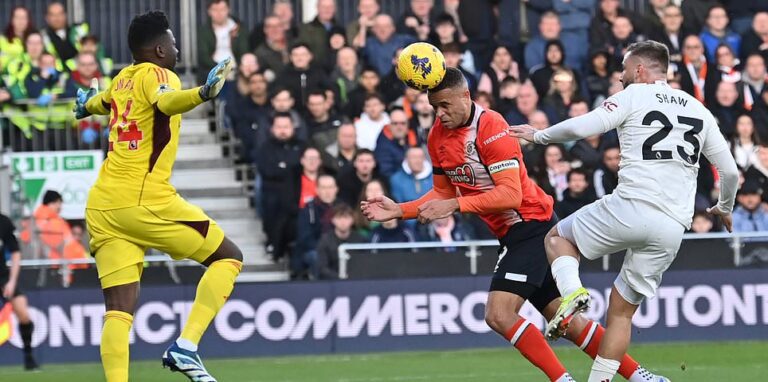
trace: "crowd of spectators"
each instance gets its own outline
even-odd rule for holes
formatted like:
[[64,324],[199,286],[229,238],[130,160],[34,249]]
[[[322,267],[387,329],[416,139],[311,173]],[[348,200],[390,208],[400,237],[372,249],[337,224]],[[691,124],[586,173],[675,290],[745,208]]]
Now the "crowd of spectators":
[[[651,38],[667,45],[673,58],[667,81],[705,103],[716,116],[747,182],[735,215],[737,230],[759,230],[765,204],[740,202],[768,190],[768,149],[760,144],[768,139],[768,94],[766,70],[768,55],[768,3],[757,1],[730,1],[723,4],[706,0],[650,0],[644,13],[623,9],[619,0],[438,1],[412,0],[403,15],[382,14],[378,0],[359,0],[358,17],[344,26],[338,19],[334,0],[318,0],[316,19],[302,25],[294,23],[292,3],[276,0],[271,13],[247,36],[225,0],[210,2],[211,24],[200,27],[210,36],[217,36],[216,43],[201,42],[200,63],[232,54],[255,64],[239,69],[235,89],[226,98],[230,126],[242,143],[241,161],[257,163],[258,208],[266,220],[267,249],[276,260],[288,257],[294,277],[333,277],[337,261],[335,251],[327,248],[342,242],[390,242],[466,240],[492,238],[477,218],[459,215],[424,227],[412,222],[369,223],[356,212],[360,200],[379,194],[401,201],[415,199],[431,188],[431,164],[423,146],[435,117],[426,95],[405,87],[395,76],[394,61],[402,48],[415,41],[428,41],[443,51],[448,66],[458,67],[466,75],[475,102],[501,112],[510,124],[529,124],[541,130],[571,117],[585,114],[621,89],[620,73],[623,56],[629,44]],[[617,184],[620,154],[616,131],[566,144],[541,147],[522,142],[526,165],[532,178],[556,200],[556,211],[562,218],[614,190]],[[716,171],[702,158],[693,231],[704,232],[722,229],[703,212],[717,195]]]
[[[98,79],[100,89],[108,87],[113,69],[113,61],[106,56],[97,36],[91,34],[88,23],[70,24],[63,2],[55,1],[48,4],[45,16],[45,26],[40,29],[36,28],[29,10],[22,5],[14,7],[9,15],[7,24],[0,35],[0,111],[11,117],[0,119],[2,126],[10,124],[12,128],[3,128],[3,138],[15,151],[66,149],[60,142],[77,142],[80,147],[92,147],[106,129],[100,128],[106,123],[105,118],[95,118],[85,121],[76,122],[71,112],[74,98],[78,89],[90,88],[93,79]],[[47,133],[49,137],[42,138]]]
[[[713,111],[745,179],[734,216],[737,231],[765,229],[768,183],[768,117],[768,2],[759,0],[649,0],[643,13],[623,8],[619,0],[411,0],[404,14],[383,14],[378,0],[357,1],[357,17],[345,24],[339,19],[335,0],[317,0],[316,18],[302,25],[296,21],[294,4],[288,0],[274,0],[270,14],[262,20],[239,20],[226,0],[208,1],[208,22],[198,27],[197,63],[205,70],[229,55],[237,60],[236,75],[230,80],[223,97],[226,123],[240,143],[237,160],[256,168],[256,207],[265,223],[266,248],[276,261],[287,258],[295,278],[335,278],[338,262],[334,248],[343,242],[444,241],[493,238],[475,217],[458,215],[423,227],[412,222],[367,223],[356,210],[361,199],[384,194],[400,202],[416,198],[431,188],[431,166],[424,145],[435,117],[426,94],[405,87],[392,68],[400,50],[413,41],[427,41],[437,46],[445,55],[447,66],[458,67],[467,78],[472,96],[479,105],[499,111],[510,124],[527,124],[542,130],[567,118],[585,114],[622,89],[620,77],[622,58],[629,44],[651,38],[666,44],[672,56],[667,83],[692,95]],[[21,62],[33,72],[21,82],[27,92],[53,91],[48,84],[62,83],[61,94],[84,84],[86,79],[107,74],[97,39],[87,35],[75,38],[76,27],[56,18],[49,6],[48,28],[36,33],[24,8],[17,8],[0,43],[2,68],[15,68],[11,62]],[[530,177],[555,199],[560,218],[613,191],[618,182],[620,154],[616,131],[574,142],[543,147],[521,142]],[[722,229],[703,212],[717,195],[718,181],[710,163],[701,158],[693,231],[704,232]],[[4,83],[8,91],[0,90],[0,102],[14,96],[13,84]],[[51,81],[50,76],[66,75],[67,81]],[[39,98],[41,93],[27,93],[26,98]],[[73,49],[58,48],[70,42]]]

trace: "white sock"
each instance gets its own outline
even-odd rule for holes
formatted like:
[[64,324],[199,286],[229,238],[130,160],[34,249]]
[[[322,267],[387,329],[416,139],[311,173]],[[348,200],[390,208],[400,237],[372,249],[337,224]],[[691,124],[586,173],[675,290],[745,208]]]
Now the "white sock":
[[641,366],[639,366],[630,377],[628,380],[630,382],[652,382],[657,380],[656,376],[652,373],[646,369]]
[[598,355],[595,359],[589,377],[588,382],[610,382],[615,375],[620,365],[620,362],[615,360],[605,359]]
[[196,352],[198,348],[199,347],[192,342],[186,339],[180,337],[176,340],[176,344],[181,348],[192,352]]
[[569,373],[565,373],[559,378],[554,382],[575,382],[574,380]]
[[579,277],[579,261],[575,258],[571,256],[560,256],[551,263],[551,271],[561,294],[564,298],[583,286]]

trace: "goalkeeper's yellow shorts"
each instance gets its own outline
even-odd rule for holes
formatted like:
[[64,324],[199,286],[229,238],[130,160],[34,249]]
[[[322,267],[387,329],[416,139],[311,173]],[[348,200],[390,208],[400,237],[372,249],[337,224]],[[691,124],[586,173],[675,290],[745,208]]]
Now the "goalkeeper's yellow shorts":
[[103,289],[139,281],[145,252],[150,247],[170,255],[175,260],[188,259],[201,263],[217,250],[224,238],[224,233],[215,221],[209,217],[198,207],[191,204],[177,195],[170,203],[159,205],[139,206],[110,210],[102,210],[86,209],[86,221],[90,237],[91,252],[95,258],[99,277]]

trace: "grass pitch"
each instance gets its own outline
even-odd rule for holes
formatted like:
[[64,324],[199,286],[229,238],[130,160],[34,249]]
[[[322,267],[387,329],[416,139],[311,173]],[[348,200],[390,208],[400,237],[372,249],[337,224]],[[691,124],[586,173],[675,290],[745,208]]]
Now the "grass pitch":
[[[257,382],[331,382],[451,381],[546,381],[546,377],[531,365],[515,350],[499,348],[453,351],[380,353],[375,354],[233,359],[207,359],[206,366],[219,381]],[[665,375],[675,382],[763,381],[768,379],[768,342],[703,342],[699,343],[676,343],[633,346],[630,353],[643,365],[651,371]],[[33,373],[22,372],[20,367],[0,367],[0,382],[75,381],[80,382],[103,381],[101,366],[95,363],[77,364],[45,365],[41,372]],[[131,362],[131,380],[144,382],[187,381],[183,376],[161,369],[159,357],[156,361]],[[592,360],[572,346],[560,346],[555,351],[577,381],[586,381]],[[624,380],[617,376],[616,381]]]

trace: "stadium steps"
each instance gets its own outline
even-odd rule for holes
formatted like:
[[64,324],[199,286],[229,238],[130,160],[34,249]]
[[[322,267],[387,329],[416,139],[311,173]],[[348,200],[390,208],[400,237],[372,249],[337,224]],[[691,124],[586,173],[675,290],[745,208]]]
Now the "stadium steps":
[[200,207],[219,224],[228,237],[242,250],[244,258],[244,268],[237,282],[258,282],[287,280],[288,274],[284,264],[274,264],[264,250],[264,235],[262,229],[262,223],[251,206],[247,189],[236,177],[236,171],[230,158],[225,156],[223,146],[217,143],[208,119],[184,115],[182,124],[176,163],[171,180],[179,193],[190,202]]

